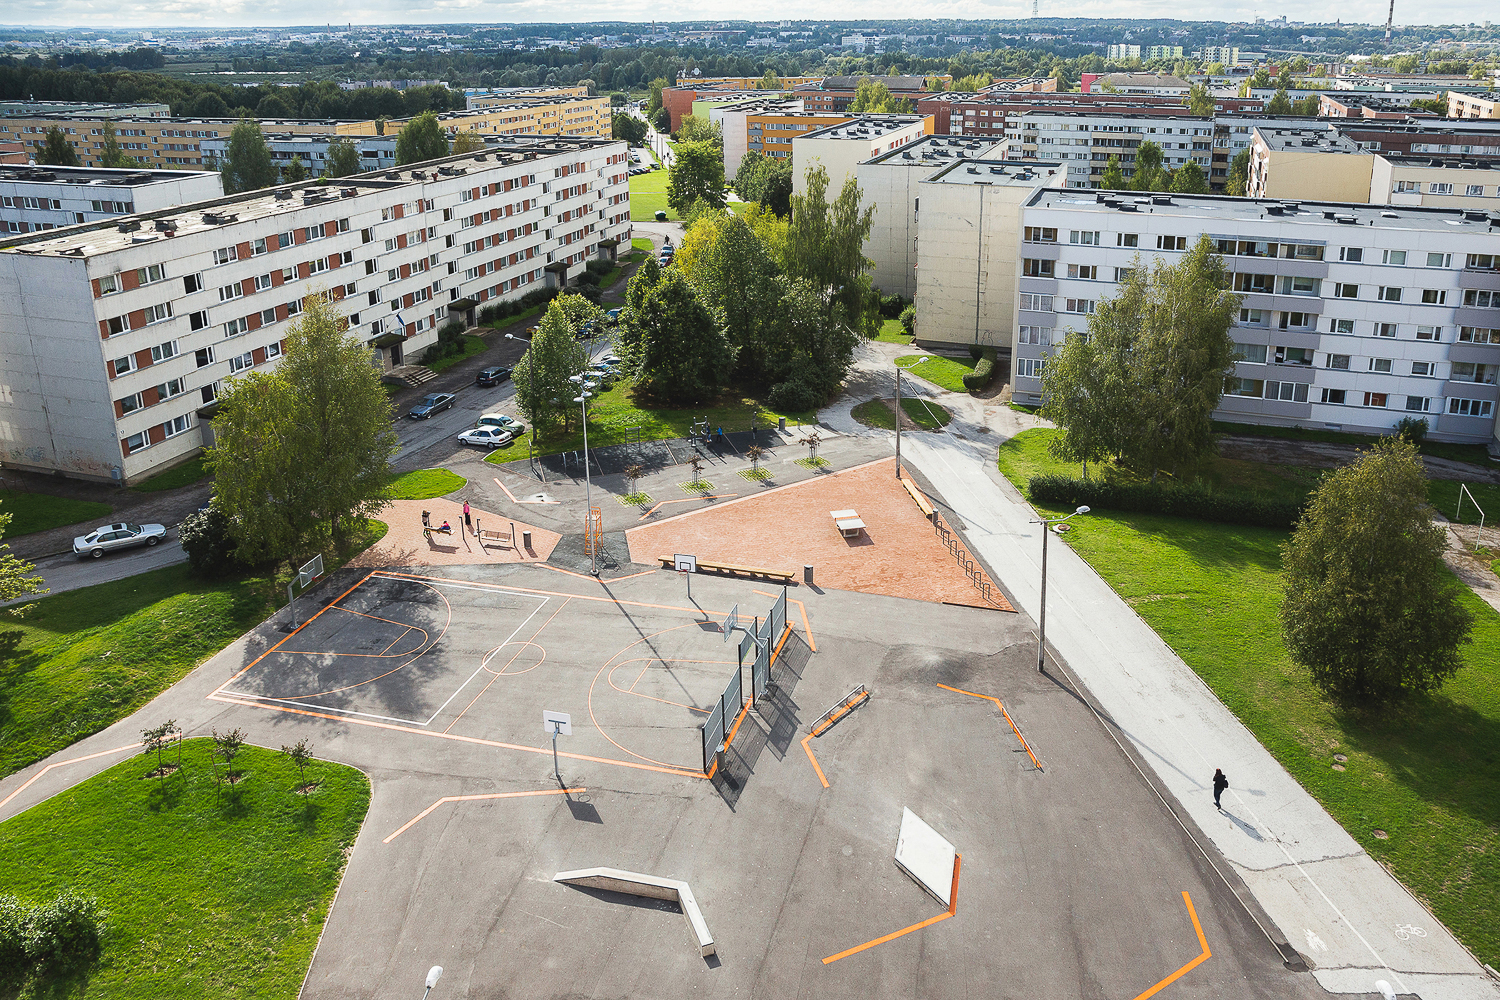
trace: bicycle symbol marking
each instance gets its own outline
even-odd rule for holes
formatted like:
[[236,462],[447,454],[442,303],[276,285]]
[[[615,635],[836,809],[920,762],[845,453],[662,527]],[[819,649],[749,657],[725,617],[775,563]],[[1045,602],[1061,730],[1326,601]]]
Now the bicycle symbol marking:
[[1410,924],[1396,925],[1395,934],[1398,939],[1404,941],[1412,937],[1421,938],[1425,938],[1427,935],[1426,931],[1421,927]]

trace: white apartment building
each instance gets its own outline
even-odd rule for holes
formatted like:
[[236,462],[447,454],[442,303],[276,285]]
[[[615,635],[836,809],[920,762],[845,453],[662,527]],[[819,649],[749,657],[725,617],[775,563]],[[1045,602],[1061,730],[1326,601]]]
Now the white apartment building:
[[1418,206],[1500,211],[1500,160],[1464,160],[1393,156],[1375,156],[1372,172],[1370,202],[1401,206]]
[[[274,163],[283,168],[294,159],[300,159],[311,178],[321,175],[328,167],[328,149],[337,140],[352,142],[360,155],[360,172],[395,169],[396,133],[382,136],[372,135],[300,134],[271,132],[264,135]],[[222,137],[201,140],[199,144],[204,165],[217,170],[226,158],[230,140],[226,132]]]
[[915,299],[917,288],[918,219],[920,207],[920,182],[940,170],[962,160],[991,159],[998,145],[994,140],[935,135],[921,138],[858,164],[855,175],[861,188],[863,203],[876,207],[870,234],[864,245],[864,253],[873,263],[871,276],[874,286],[887,294],[899,294],[909,299]]
[[450,304],[506,299],[567,278],[567,271],[629,236],[627,146],[612,140],[524,137],[484,152],[465,154],[326,184],[286,186],[20,238],[0,252],[0,460],[17,467],[130,482],[190,457],[208,439],[203,424],[224,380],[277,361],[289,322],[302,312],[306,295],[327,294],[382,368],[416,359],[434,340]]
[[121,215],[152,211],[223,196],[222,177],[217,172],[57,167],[0,166],[0,232],[7,234],[26,234],[97,221]]
[[794,173],[794,192],[800,194],[804,192],[806,170],[816,162],[824,166],[829,178],[829,199],[835,198],[848,178],[855,175],[858,165],[865,160],[899,149],[931,133],[934,121],[933,117],[911,114],[864,115],[792,138]]
[[1122,273],[1160,257],[1173,262],[1204,233],[1214,241],[1244,298],[1232,334],[1238,360],[1216,417],[1229,421],[1387,434],[1403,416],[1423,417],[1438,440],[1485,443],[1495,450],[1500,350],[1500,219],[1482,212],[1307,202],[1296,203],[1211,196],[1096,194],[1042,189],[1022,206],[1013,363],[1015,399],[1033,403],[1041,401],[1040,372],[1052,345],[1069,331],[1083,331],[1100,301],[1116,294]]
[[1211,174],[1215,128],[1214,118],[1185,115],[1169,117],[1108,113],[1029,111],[1006,119],[1005,158],[1035,162],[1039,167],[1057,169],[1066,176],[1065,186],[1072,188],[1099,187],[1110,156],[1116,157],[1126,178],[1133,175],[1137,150],[1142,142],[1150,141],[1162,149],[1164,169],[1174,170],[1190,160],[1199,165],[1207,182]]

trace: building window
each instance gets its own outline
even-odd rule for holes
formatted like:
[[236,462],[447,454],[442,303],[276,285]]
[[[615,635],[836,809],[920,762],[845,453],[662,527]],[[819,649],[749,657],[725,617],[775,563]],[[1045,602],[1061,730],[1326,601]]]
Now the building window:
[[1377,298],[1382,301],[1397,302],[1401,302],[1403,289],[1398,286],[1379,286],[1379,289]]
[[1326,368],[1338,370],[1348,370],[1350,366],[1350,356],[1341,354],[1327,354],[1325,364]]
[[1453,183],[1429,182],[1429,194],[1438,195],[1451,195],[1453,192]]
[[1500,344],[1500,329],[1495,329],[1472,327],[1461,327],[1458,338],[1460,342],[1487,344]]
[[1026,377],[1041,378],[1044,363],[1042,359],[1022,358],[1017,360],[1017,375]]
[[1257,363],[1262,364],[1266,362],[1268,350],[1266,345],[1233,343],[1233,360],[1245,363]]
[[1017,344],[1044,346],[1050,345],[1051,341],[1052,328],[1046,327],[1022,325],[1018,329]]
[[1427,267],[1432,268],[1446,268],[1451,267],[1451,261],[1452,255],[1439,252],[1429,252],[1427,255]]
[[149,446],[149,440],[148,436],[144,431],[127,437],[124,441],[124,449],[127,455],[143,449]]
[[274,341],[266,346],[266,356],[268,360],[272,358],[279,357],[282,353],[279,341]]
[[303,299],[297,299],[287,302],[286,306],[289,316],[299,315],[302,311],[303,307]]
[[1363,254],[1363,248],[1359,247],[1345,247],[1340,249],[1340,261],[1349,262],[1362,262]]
[[232,319],[223,325],[225,338],[230,338],[238,336],[248,332],[248,323],[246,318]]
[[1280,316],[1279,329],[1285,330],[1292,329],[1309,329],[1316,325],[1316,315],[1302,312],[1281,312]]
[[1101,245],[1100,232],[1096,231],[1070,231],[1070,244],[1085,245]]
[[1493,401],[1486,400],[1449,398],[1447,412],[1451,415],[1486,417],[1491,415],[1493,408]]
[[191,414],[184,414],[162,424],[165,437],[170,438],[182,433],[191,427]]
[[118,278],[113,275],[107,275],[99,279],[101,297],[107,295],[120,291]]
[[228,359],[231,374],[247,369],[253,365],[253,354],[249,352]]
[[1094,313],[1096,305],[1096,300],[1068,298],[1064,300],[1065,304],[1063,312],[1075,314],[1090,315]]
[[195,351],[195,360],[197,368],[201,368],[213,363],[215,359],[213,347],[200,348]]
[[1309,277],[1295,276],[1281,276],[1281,294],[1287,295],[1310,296],[1320,295],[1321,290],[1321,279]]
[[218,296],[221,302],[230,300],[241,297],[245,294],[243,287],[243,282],[237,281],[233,283],[219,288]]
[[1395,266],[1405,266],[1406,262],[1407,252],[1403,250],[1382,250],[1382,263]]
[[234,245],[224,248],[213,250],[213,258],[215,266],[220,265],[237,260],[237,249]]
[[1375,335],[1379,337],[1390,338],[1395,338],[1397,335],[1397,328],[1396,324],[1388,323],[1377,323],[1375,326]]
[[1298,383],[1283,381],[1267,380],[1265,384],[1264,398],[1272,400],[1306,402],[1308,398],[1309,383]]
[[1441,341],[1442,327],[1438,326],[1420,325],[1416,329],[1416,339],[1426,341]]
[[1053,243],[1057,242],[1057,229],[1050,227],[1033,227],[1029,226],[1024,228],[1024,242],[1040,242]]
[[1465,268],[1483,270],[1493,270],[1500,269],[1500,254],[1467,254]]
[[1354,321],[1349,319],[1330,319],[1330,325],[1329,332],[1341,334],[1354,334]]
[[173,379],[156,386],[159,399],[168,399],[181,394],[186,391],[183,380],[179,379]]
[[172,317],[172,307],[170,303],[163,303],[146,307],[144,311],[146,323],[148,325],[163,321]]
[[123,398],[119,401],[120,411],[122,415],[131,413],[142,408],[143,404],[142,396],[139,392]]
[[1117,235],[1117,246],[1134,248],[1139,246],[1139,238],[1138,234],[1130,233],[1121,233]]
[[1177,251],[1185,251],[1187,248],[1187,238],[1182,236],[1157,236],[1157,247],[1160,250]]
[[204,286],[201,274],[192,274],[184,277],[184,289],[186,294],[191,294],[202,290]]
[[1269,312],[1261,309],[1240,309],[1239,326],[1267,326],[1269,321]]
[[1230,378],[1226,380],[1225,389],[1226,394],[1256,398],[1260,398],[1264,395],[1265,383],[1260,379]]
[[1074,279],[1097,280],[1097,265],[1087,265],[1069,264],[1067,267],[1067,276]]
[[151,352],[153,363],[161,362],[175,356],[180,352],[176,341],[169,341],[151,348]]
[[1383,373],[1390,373],[1392,370],[1392,359],[1370,358],[1368,361],[1368,370],[1372,372]]
[[112,364],[113,370],[116,377],[126,374],[136,368],[132,354],[113,360]]
[[1346,391],[1341,389],[1333,389],[1325,388],[1321,390],[1321,402],[1327,404],[1343,405],[1346,401]]
[[1464,289],[1463,302],[1464,306],[1481,308],[1500,307],[1500,290],[1493,291],[1474,289]]
[[1423,289],[1421,293],[1421,302],[1424,304],[1446,304],[1446,290],[1428,289]]
[[113,336],[127,331],[131,328],[129,321],[128,316],[116,316],[108,319],[104,321],[109,336]]
[[163,266],[159,264],[154,264],[147,267],[136,270],[137,281],[139,285],[146,285],[160,281],[165,278],[165,271]]
[[1429,377],[1433,375],[1435,366],[1434,362],[1420,361],[1413,361],[1411,364],[1411,374],[1415,376],[1422,376]]
[[1334,297],[1351,298],[1357,298],[1359,293],[1359,285],[1348,283],[1335,283]]
[[1055,262],[1051,260],[1024,259],[1023,270],[1024,275],[1030,277],[1040,277],[1051,278],[1055,276]]
[[202,387],[200,391],[201,400],[204,405],[212,403],[216,400],[217,396],[218,383],[211,383]]
[[1314,355],[1314,351],[1310,348],[1303,348],[1276,346],[1274,357],[1275,363],[1279,364],[1312,366]]

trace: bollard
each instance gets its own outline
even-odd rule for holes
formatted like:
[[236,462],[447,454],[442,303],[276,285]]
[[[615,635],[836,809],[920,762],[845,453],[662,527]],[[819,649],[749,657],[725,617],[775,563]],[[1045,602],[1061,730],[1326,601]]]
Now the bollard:
[[787,428],[786,425],[786,417],[783,416],[778,419],[778,430],[781,432],[785,432]]
[[727,744],[720,744],[716,749],[716,765],[717,763],[716,773],[722,774],[725,771],[726,765]]
[[805,564],[803,568],[803,574],[804,582],[808,585],[813,585],[814,581],[814,567],[810,564]]
[[530,530],[522,531],[523,546],[526,550],[530,551],[532,547],[532,534]]

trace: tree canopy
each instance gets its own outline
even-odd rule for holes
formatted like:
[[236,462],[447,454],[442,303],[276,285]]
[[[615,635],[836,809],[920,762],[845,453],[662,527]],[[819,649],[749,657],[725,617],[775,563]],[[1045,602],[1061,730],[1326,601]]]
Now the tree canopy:
[[346,137],[334,140],[329,146],[326,154],[327,174],[334,178],[352,175],[361,172],[360,156],[358,148],[354,142]]
[[785,158],[770,157],[757,150],[751,150],[743,155],[732,186],[743,201],[760,203],[768,210],[781,217],[789,215],[791,208],[790,202],[794,181],[791,162]]
[[225,193],[236,193],[255,190],[277,184],[279,172],[272,160],[271,152],[258,123],[254,119],[243,118],[235,126],[231,134],[222,171]]
[[873,264],[863,253],[863,246],[873,226],[874,205],[861,209],[861,191],[856,179],[850,175],[836,199],[830,204],[827,199],[829,177],[821,163],[805,171],[804,194],[792,196],[792,218],[788,229],[787,270],[790,277],[806,279],[831,303],[839,303],[847,321],[869,337],[879,331],[879,312],[871,308],[871,282],[866,272]]
[[638,374],[640,388],[654,398],[675,405],[706,402],[719,396],[734,367],[736,353],[722,329],[678,268],[642,268],[632,279],[625,316],[618,339],[624,355]]
[[1308,667],[1315,685],[1336,702],[1347,707],[1381,708],[1436,689],[1460,668],[1459,646],[1471,640],[1473,617],[1459,602],[1459,587],[1441,559],[1447,541],[1443,529],[1432,523],[1425,475],[1414,445],[1388,436],[1351,463],[1324,476],[1291,540],[1283,548],[1283,599],[1280,613],[1283,636],[1294,659]]
[[397,166],[437,159],[449,154],[449,142],[434,112],[425,112],[408,121],[398,134],[395,152]]
[[678,131],[678,142],[706,142],[717,146],[722,157],[723,143],[723,135],[721,125],[706,118],[689,114],[682,119]]
[[80,165],[80,160],[74,147],[60,127],[47,128],[43,147],[37,156],[38,163],[57,166],[76,167]]
[[482,135],[472,129],[456,133],[448,150],[448,154],[456,154],[482,151],[486,144]]
[[678,144],[675,151],[675,161],[669,171],[666,194],[668,203],[679,215],[687,215],[696,203],[701,202],[714,209],[722,208],[725,203],[723,158],[721,150],[710,142],[687,142]]
[[[0,545],[0,602],[8,602],[28,595],[47,592],[42,578],[32,575],[36,569],[34,565],[11,554],[8,545]],[[0,509],[0,540],[3,538],[12,516]],[[14,616],[20,616],[26,609],[22,607],[12,607],[8,612]]]
[[102,127],[102,147],[100,155],[100,164],[106,168],[125,169],[136,169],[144,166],[140,161],[124,152],[119,143],[116,130],[113,122],[106,120]]
[[563,300],[576,300],[595,312],[595,308],[578,295],[557,297],[550,303],[512,377],[517,390],[518,404],[533,425],[543,430],[558,425],[568,429],[578,408],[572,401],[579,391],[569,378],[582,372],[588,363],[588,352],[575,336],[581,307]]
[[649,129],[647,123],[638,116],[623,111],[612,114],[611,123],[611,138],[625,141],[631,146],[643,146],[646,141]]

